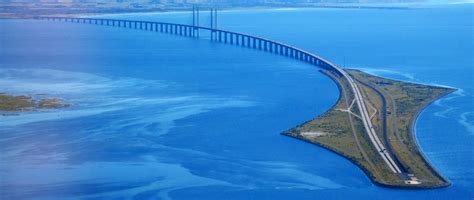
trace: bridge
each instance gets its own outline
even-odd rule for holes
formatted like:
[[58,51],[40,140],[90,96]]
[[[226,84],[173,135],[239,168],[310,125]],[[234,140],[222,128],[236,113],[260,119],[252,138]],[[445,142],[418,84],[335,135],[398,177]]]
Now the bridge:
[[[94,24],[99,25],[119,27],[164,33],[182,36],[199,38],[201,32],[207,32],[210,36],[210,40],[223,43],[250,48],[281,55],[305,62],[318,67],[329,70],[346,79],[350,86],[354,94],[356,103],[361,115],[361,120],[363,121],[364,127],[373,145],[386,164],[393,173],[399,174],[403,173],[399,164],[390,152],[386,148],[377,135],[372,123],[365,101],[356,81],[344,70],[333,63],[317,55],[299,48],[273,40],[247,34],[222,30],[217,28],[217,12],[211,10],[212,18],[212,27],[204,27],[199,25],[194,18],[196,14],[193,8],[193,25],[189,25],[173,23],[146,21],[94,18],[62,17],[38,17],[39,20],[57,21],[77,23]],[[199,11],[196,15],[199,16]]]
[[200,38],[200,32],[205,31],[209,33],[211,40],[218,42],[245,47],[251,48],[264,51],[282,55],[306,62],[319,67],[331,70],[335,65],[317,55],[311,53],[293,46],[276,41],[267,39],[260,37],[251,35],[212,28],[195,25],[191,25],[171,23],[162,22],[144,21],[113,19],[84,18],[62,17],[39,17],[35,19],[53,21],[57,21],[77,23],[82,23],[99,25],[119,27],[157,32],[188,37]]

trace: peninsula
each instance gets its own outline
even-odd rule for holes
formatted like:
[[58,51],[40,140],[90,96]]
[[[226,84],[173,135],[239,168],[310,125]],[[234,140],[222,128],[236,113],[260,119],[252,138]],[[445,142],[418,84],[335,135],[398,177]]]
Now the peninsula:
[[450,183],[438,173],[424,156],[416,142],[414,124],[419,114],[424,108],[437,99],[456,90],[456,89],[410,83],[383,78],[371,75],[358,70],[344,70],[356,83],[365,102],[365,106],[371,123],[370,130],[377,134],[371,135],[364,129],[363,114],[357,106],[356,96],[348,80],[331,70],[321,69],[326,74],[336,82],[340,91],[339,99],[331,109],[316,118],[287,131],[282,134],[300,139],[328,149],[348,159],[360,167],[370,178],[376,184],[384,186],[416,189],[445,187]]

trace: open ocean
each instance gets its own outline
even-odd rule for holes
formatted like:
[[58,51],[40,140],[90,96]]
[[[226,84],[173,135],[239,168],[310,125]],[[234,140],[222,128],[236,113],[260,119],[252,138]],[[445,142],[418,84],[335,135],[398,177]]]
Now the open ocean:
[[[203,40],[121,28],[70,23],[27,20],[0,20],[0,91],[12,94],[29,94],[46,93],[53,97],[61,97],[74,105],[70,108],[0,118],[0,199],[273,199],[474,199],[474,25],[474,4],[455,4],[419,7],[411,9],[284,9],[223,11],[219,13],[219,28],[261,36],[280,41],[311,51],[347,68],[356,68],[377,75],[407,81],[453,87],[459,89],[428,107],[421,115],[416,124],[416,136],[421,147],[436,169],[453,183],[451,187],[429,190],[413,190],[391,189],[375,186],[360,169],[344,158],[325,149],[279,134],[324,112],[334,104],[339,95],[335,83],[312,66],[298,61],[264,52]],[[104,15],[102,18],[140,19],[191,24],[191,13],[172,13]],[[208,25],[209,15],[203,11],[200,24]]]

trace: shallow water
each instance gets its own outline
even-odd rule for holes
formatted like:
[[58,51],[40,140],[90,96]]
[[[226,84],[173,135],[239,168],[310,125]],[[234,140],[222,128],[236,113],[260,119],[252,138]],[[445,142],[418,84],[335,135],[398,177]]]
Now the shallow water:
[[[143,31],[79,24],[23,20],[0,20],[0,91],[16,94],[45,93],[67,99],[74,106],[67,109],[0,118],[0,194],[5,197],[46,199],[147,198],[171,199],[313,199],[317,197],[328,199],[364,198],[379,199],[469,199],[473,197],[473,104],[473,70],[472,5],[455,5],[406,10],[328,9],[245,10],[220,12],[220,28],[268,37],[307,49],[348,68],[358,68],[370,73],[403,80],[456,87],[458,91],[436,102],[423,112],[417,123],[417,137],[422,148],[435,167],[453,183],[451,187],[433,190],[411,191],[375,187],[362,171],[345,159],[319,147],[278,134],[323,112],[338,99],[337,86],[312,66],[279,56],[233,46]],[[190,23],[189,13],[109,15],[104,17],[131,18],[184,23]]]

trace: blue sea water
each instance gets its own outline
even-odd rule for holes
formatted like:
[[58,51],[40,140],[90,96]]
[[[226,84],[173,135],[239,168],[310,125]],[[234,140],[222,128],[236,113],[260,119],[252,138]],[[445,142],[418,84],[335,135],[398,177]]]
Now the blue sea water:
[[[307,49],[347,68],[355,68],[386,77],[415,82],[443,85],[458,88],[456,92],[436,102],[422,113],[416,125],[418,142],[431,162],[453,185],[447,188],[428,190],[405,190],[384,188],[373,185],[360,169],[345,159],[319,147],[283,136],[278,133],[312,118],[328,109],[338,98],[337,86],[312,66],[279,56],[244,48],[211,42],[203,35],[203,40],[111,27],[28,20],[0,20],[0,91],[15,94],[32,94],[43,93],[64,98],[74,106],[69,108],[0,118],[0,196],[4,199],[333,199],[472,199],[474,195],[474,155],[472,147],[474,140],[474,68],[473,4],[433,6],[411,9],[295,9],[222,11],[219,15],[219,28],[263,36]],[[129,14],[100,16],[106,18],[139,19],[185,23],[191,22],[190,13]],[[206,25],[207,15],[203,12],[201,24]]]

